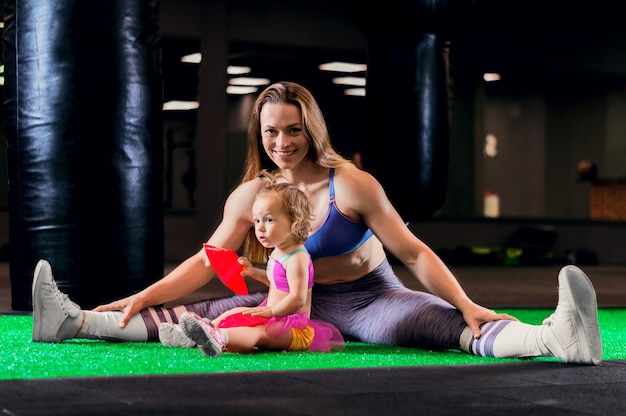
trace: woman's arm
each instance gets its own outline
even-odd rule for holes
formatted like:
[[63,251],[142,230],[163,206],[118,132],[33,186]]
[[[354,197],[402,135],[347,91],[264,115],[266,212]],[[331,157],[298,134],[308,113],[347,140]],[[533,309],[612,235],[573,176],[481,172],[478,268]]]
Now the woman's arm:
[[380,183],[370,174],[356,170],[351,170],[341,177],[341,190],[347,189],[347,195],[340,194],[342,204],[348,203],[354,211],[361,216],[384,246],[410,270],[413,275],[431,292],[458,308],[463,314],[466,321],[476,336],[481,336],[479,327],[482,323],[499,319],[513,319],[509,315],[501,314],[496,314],[492,311],[474,303],[465,292],[458,281],[449,269],[433,250],[412,233],[406,225],[387,197]]
[[[206,260],[206,255],[203,249],[199,251],[184,261],[167,275],[138,293],[105,305],[98,306],[94,311],[122,311],[124,315],[121,320],[121,326],[124,327],[130,318],[146,307],[169,302],[190,294],[204,285],[215,275],[214,270]],[[251,208],[255,195],[262,185],[262,181],[258,179],[243,183],[233,191],[227,200],[224,209],[224,214],[221,222],[207,243],[213,245],[234,250],[239,249],[245,239],[248,231],[253,224],[251,214]]]

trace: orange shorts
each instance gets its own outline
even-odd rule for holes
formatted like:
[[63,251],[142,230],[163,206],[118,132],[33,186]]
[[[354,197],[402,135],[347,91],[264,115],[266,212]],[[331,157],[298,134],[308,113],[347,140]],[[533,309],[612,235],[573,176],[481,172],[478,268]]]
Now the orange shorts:
[[295,351],[306,351],[312,343],[315,333],[315,332],[311,326],[307,326],[303,329],[291,327],[292,335],[292,340],[288,350]]

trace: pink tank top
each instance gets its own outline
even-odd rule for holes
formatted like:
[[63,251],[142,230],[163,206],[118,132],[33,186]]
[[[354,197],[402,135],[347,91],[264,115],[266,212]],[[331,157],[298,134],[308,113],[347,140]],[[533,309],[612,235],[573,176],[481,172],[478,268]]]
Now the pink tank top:
[[[294,250],[281,258],[280,260],[269,259],[269,262],[273,262],[273,274],[272,278],[277,289],[285,292],[289,292],[289,287],[285,269],[283,263],[287,260],[294,254],[301,251],[306,252],[308,251],[304,248],[301,248]],[[308,288],[312,288],[313,284],[314,273],[312,260],[310,260],[308,269],[309,273]]]

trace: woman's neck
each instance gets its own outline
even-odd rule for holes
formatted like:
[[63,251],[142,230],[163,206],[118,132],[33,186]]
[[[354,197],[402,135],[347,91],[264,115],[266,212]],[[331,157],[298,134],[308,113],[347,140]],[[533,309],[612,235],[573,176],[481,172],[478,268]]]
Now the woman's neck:
[[303,184],[307,186],[320,182],[328,177],[328,168],[324,168],[313,163],[308,163],[304,164],[300,164],[297,168],[291,169],[284,169],[280,170],[281,175],[289,182],[296,185]]

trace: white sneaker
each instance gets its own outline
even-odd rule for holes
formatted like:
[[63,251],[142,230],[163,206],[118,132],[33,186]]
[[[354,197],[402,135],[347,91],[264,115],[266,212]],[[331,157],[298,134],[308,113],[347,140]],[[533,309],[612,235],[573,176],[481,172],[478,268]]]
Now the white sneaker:
[[80,307],[59,290],[53,277],[50,264],[45,260],[39,260],[34,271],[32,289],[33,323],[32,341],[57,343],[74,337],[80,326],[80,322],[77,318],[82,314]]
[[223,348],[226,344],[223,339],[218,328],[216,328],[209,322],[204,321],[200,316],[192,312],[184,312],[180,317],[179,322],[182,330],[188,338],[192,339],[206,356],[216,357],[221,355]]
[[159,339],[161,343],[165,346],[170,346],[188,348],[193,348],[197,345],[193,340],[186,336],[178,324],[173,324],[166,322],[162,322],[159,327]]
[[602,361],[602,343],[599,330],[597,311],[597,304],[595,292],[591,282],[584,272],[574,265],[569,265],[562,268],[558,276],[559,286],[558,290],[559,300],[554,313],[544,320],[543,324],[547,326],[545,334],[553,333],[554,339],[549,337],[545,340],[546,344],[557,357],[563,358],[570,363],[597,365]]

